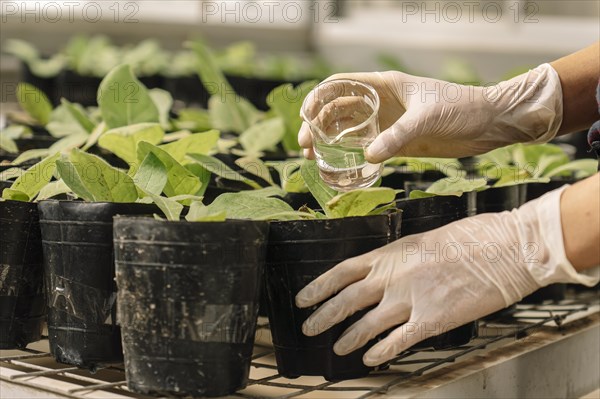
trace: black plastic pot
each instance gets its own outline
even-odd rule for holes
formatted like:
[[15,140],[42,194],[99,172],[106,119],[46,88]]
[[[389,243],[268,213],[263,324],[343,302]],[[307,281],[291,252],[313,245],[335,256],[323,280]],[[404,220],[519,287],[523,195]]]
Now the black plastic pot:
[[373,340],[363,347],[345,356],[338,356],[333,351],[333,345],[347,328],[367,313],[370,309],[360,311],[328,330],[314,337],[305,336],[302,332],[302,324],[319,305],[304,309],[295,306],[295,296],[304,287],[313,280],[343,260],[360,255],[380,247],[399,237],[401,213],[390,215],[384,215],[338,219],[271,222],[265,273],[268,296],[268,313],[278,370],[281,375],[288,378],[294,378],[304,375],[313,375],[322,376],[329,380],[336,380],[365,377],[373,368],[363,365],[362,356],[377,340]]
[[277,87],[283,84],[290,83],[295,86],[303,82],[301,81],[292,81],[251,77],[237,76],[226,74],[227,79],[236,93],[249,100],[254,106],[260,110],[267,111],[269,108],[267,102],[267,98],[270,92]]
[[165,89],[170,92],[174,99],[184,102],[187,105],[198,105],[203,108],[207,108],[210,95],[206,90],[198,76],[187,76],[185,77],[168,77],[164,78],[165,85]]
[[574,179],[556,179],[551,181],[547,183],[528,183],[526,193],[526,201],[530,201],[536,199],[549,192],[559,188],[566,184],[573,184],[578,181]]
[[135,215],[158,213],[158,209],[154,205],[121,203],[91,203],[80,201],[64,201],[48,200],[39,203],[40,219],[44,256],[44,264],[48,302],[48,333],[51,353],[58,362],[94,369],[99,365],[123,360],[119,326],[116,323],[116,286],[114,278],[113,232],[112,217],[119,214]]
[[265,222],[235,221],[204,223],[174,222],[159,221],[149,218],[117,217],[114,223],[114,232],[119,306],[118,317],[122,331],[128,387],[135,392],[165,395],[223,396],[245,387],[247,383],[255,333],[259,293],[269,225]]
[[[83,76],[71,70],[63,70],[57,78],[57,84],[55,90],[55,101],[59,101],[63,97],[72,102],[78,103],[84,106],[92,106],[97,105],[97,94],[102,78],[94,76]],[[163,86],[163,78],[157,75],[155,76],[143,76],[137,78],[148,88],[159,88]]]
[[2,228],[0,230],[0,349],[10,349],[26,347],[30,343],[40,340],[45,318],[45,304],[43,290],[42,246],[37,205],[33,203],[6,200],[0,202],[0,220]]
[[52,101],[55,106],[58,105],[58,102],[53,101],[55,97],[54,93],[56,85],[56,77],[46,78],[38,76],[34,74],[26,63],[21,62],[21,73],[23,81],[32,85],[44,92],[50,101]]
[[[457,220],[474,215],[476,211],[476,192],[469,192],[459,197],[453,196],[440,196],[418,199],[407,199],[397,201],[397,205],[403,212],[401,231],[403,236],[421,233],[438,228]],[[440,335],[429,338],[417,344],[414,348],[423,348],[432,347],[436,349],[444,349],[464,345],[477,336],[478,332],[478,322],[474,321],[446,332]]]
[[406,183],[410,182],[427,183],[431,183],[435,181],[447,177],[442,172],[435,170],[429,170],[421,173],[406,170],[406,167],[401,166],[397,167],[392,167],[394,172],[382,178],[382,186],[397,189],[406,190]]
[[477,214],[495,212],[509,211],[522,205],[523,193],[527,186],[523,184],[521,185],[517,185],[502,187],[491,188],[478,192],[477,193]]

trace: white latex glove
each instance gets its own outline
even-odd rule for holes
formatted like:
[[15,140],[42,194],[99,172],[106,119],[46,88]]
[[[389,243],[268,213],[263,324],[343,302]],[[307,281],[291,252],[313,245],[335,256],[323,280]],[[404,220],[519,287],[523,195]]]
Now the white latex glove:
[[558,189],[511,212],[483,214],[458,221],[432,231],[406,237],[364,255],[346,260],[316,279],[297,294],[295,303],[301,308],[313,306],[335,295],[315,311],[303,324],[303,332],[310,336],[323,332],[359,310],[378,303],[376,307],[345,331],[335,345],[333,350],[339,355],[345,355],[364,345],[371,339],[393,327],[398,327],[364,354],[363,361],[368,366],[379,365],[428,337],[442,333],[506,307],[543,286],[558,282],[580,283],[590,286],[599,282],[597,277],[577,273],[566,257],[563,242],[559,206],[562,189]]
[[[380,97],[379,121],[381,134],[367,149],[367,159],[375,164],[394,156],[459,157],[481,154],[502,146],[519,142],[547,142],[555,136],[562,122],[562,91],[558,74],[549,64],[544,64],[514,78],[489,87],[466,86],[433,79],[414,76],[394,71],[384,72],[337,74],[327,79],[352,79],[369,84],[375,88]],[[313,158],[312,141],[308,124],[303,123],[299,133],[299,143],[305,150],[305,156]]]

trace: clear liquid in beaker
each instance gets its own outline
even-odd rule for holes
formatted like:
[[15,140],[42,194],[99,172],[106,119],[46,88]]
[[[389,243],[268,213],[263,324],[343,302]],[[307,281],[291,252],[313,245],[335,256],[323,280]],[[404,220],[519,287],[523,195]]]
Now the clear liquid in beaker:
[[338,191],[349,191],[355,189],[368,187],[374,184],[380,176],[383,168],[383,164],[372,164],[366,161],[365,156],[365,150],[374,138],[368,138],[348,137],[334,143],[328,144],[321,142],[315,143],[315,152],[320,175],[326,184]]

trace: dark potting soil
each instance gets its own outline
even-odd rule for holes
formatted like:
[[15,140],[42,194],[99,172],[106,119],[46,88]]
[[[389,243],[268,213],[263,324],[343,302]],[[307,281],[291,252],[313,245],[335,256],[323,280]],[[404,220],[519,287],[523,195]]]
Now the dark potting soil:
[[257,317],[259,293],[269,225],[265,222],[237,221],[198,223],[158,221],[150,218],[116,217],[114,233],[119,306],[118,317],[122,329],[128,387],[136,392],[166,395],[218,396],[230,394],[246,386],[248,378]]
[[265,276],[268,296],[268,313],[278,370],[280,374],[288,378],[294,378],[303,375],[315,375],[322,376],[329,380],[337,380],[363,377],[374,369],[363,365],[362,357],[366,351],[376,343],[378,339],[372,340],[363,347],[345,356],[338,356],[333,351],[333,346],[343,331],[367,313],[371,309],[366,309],[356,313],[337,325],[314,337],[308,337],[302,333],[302,324],[319,305],[304,309],[295,306],[295,295],[310,282],[345,259],[363,254],[386,244],[399,237],[401,213],[390,215],[384,215],[338,219],[272,222],[270,228]]
[[51,353],[58,362],[94,369],[100,365],[123,360],[120,331],[116,323],[116,285],[114,279],[113,230],[112,217],[119,214],[146,214],[159,213],[155,205],[119,203],[91,203],[80,201],[63,201],[49,200],[38,203],[44,253],[44,264],[48,305],[48,333]]
[[5,200],[0,202],[0,223],[2,227],[0,231],[0,349],[9,349],[22,348],[40,339],[46,312],[43,290],[42,246],[37,205],[33,203]]

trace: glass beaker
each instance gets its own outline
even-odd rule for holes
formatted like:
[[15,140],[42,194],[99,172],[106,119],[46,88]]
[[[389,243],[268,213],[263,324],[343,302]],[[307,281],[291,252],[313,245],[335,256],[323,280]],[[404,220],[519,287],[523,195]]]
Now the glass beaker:
[[307,123],[311,133],[314,151],[320,175],[324,182],[337,191],[348,191],[373,185],[379,178],[383,169],[383,164],[371,164],[365,160],[365,150],[375,139],[379,133],[378,117],[379,97],[374,88],[364,83],[346,79],[325,81],[317,86],[306,96],[301,109],[301,116]]

